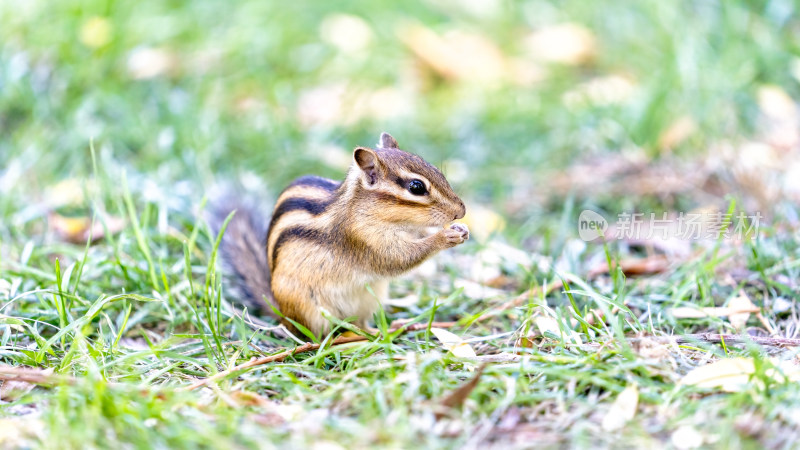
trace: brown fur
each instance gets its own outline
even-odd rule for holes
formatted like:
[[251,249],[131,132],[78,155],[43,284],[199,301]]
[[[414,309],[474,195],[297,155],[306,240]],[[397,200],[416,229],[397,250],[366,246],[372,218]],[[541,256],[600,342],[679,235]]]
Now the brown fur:
[[[291,184],[278,198],[266,240],[262,265],[240,263],[240,267],[268,267],[271,285],[267,287],[283,316],[302,324],[318,336],[330,330],[329,322],[320,314],[323,308],[339,319],[354,318],[357,325],[364,327],[377,307],[377,302],[388,294],[388,279],[411,269],[438,251],[459,244],[469,237],[464,225],[452,225],[426,237],[419,238],[424,227],[441,227],[463,216],[466,209],[441,172],[418,156],[400,150],[392,137],[384,133],[377,149],[358,147],[354,153],[354,163],[342,183],[314,177],[304,177]],[[429,191],[424,195],[412,195],[407,188],[407,183],[415,179],[421,180]],[[248,252],[241,252],[237,259],[252,258]],[[377,299],[365,288],[371,286]]]

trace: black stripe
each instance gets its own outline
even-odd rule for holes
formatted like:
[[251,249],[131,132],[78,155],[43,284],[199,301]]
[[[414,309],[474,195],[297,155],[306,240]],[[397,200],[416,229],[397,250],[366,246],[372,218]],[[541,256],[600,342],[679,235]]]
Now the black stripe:
[[341,183],[328,179],[321,177],[316,176],[308,175],[299,178],[293,181],[287,188],[298,186],[308,186],[317,187],[325,190],[329,192],[333,192],[339,187]]
[[299,197],[290,197],[281,202],[274,211],[270,224],[270,229],[274,225],[281,216],[289,212],[297,210],[304,210],[313,215],[318,215],[324,212],[331,203],[333,199],[322,200]]
[[272,270],[274,271],[276,267],[277,257],[279,251],[282,246],[289,241],[297,239],[304,240],[314,241],[320,244],[324,243],[326,235],[318,230],[308,228],[301,226],[295,226],[283,230],[278,237],[272,251]]
[[407,188],[407,181],[402,178],[398,176],[394,176],[393,179],[394,182],[402,188],[405,189]]
[[290,197],[281,202],[275,209],[271,218],[267,235],[267,242],[268,242],[275,225],[282,216],[292,211],[299,210],[303,210],[315,216],[324,212],[332,202],[333,198],[324,200],[318,199],[311,199],[300,197]]

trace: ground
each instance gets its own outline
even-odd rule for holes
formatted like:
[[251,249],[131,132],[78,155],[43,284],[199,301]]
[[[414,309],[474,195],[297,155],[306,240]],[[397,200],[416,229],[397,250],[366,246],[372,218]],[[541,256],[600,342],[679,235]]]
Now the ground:
[[[800,271],[800,111],[800,12],[794,1],[483,1],[331,2],[30,0],[0,3],[0,303],[0,442],[4,447],[265,448],[656,447],[791,448],[800,438],[798,275]],[[390,132],[402,146],[439,166],[466,203],[472,240],[440,255],[392,285],[392,299],[377,316],[375,334],[309,346],[272,335],[273,320],[242,317],[216,260],[216,237],[207,224],[208,204],[228,189],[239,189],[267,210],[282,187],[303,173],[342,178],[354,146],[374,144],[382,130]],[[392,332],[391,323],[409,323],[405,332]]]

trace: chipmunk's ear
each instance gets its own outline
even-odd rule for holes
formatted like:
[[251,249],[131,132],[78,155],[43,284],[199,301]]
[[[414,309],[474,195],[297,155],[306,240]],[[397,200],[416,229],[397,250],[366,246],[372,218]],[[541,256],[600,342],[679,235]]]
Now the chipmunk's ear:
[[378,147],[383,148],[400,148],[397,142],[389,133],[383,132],[380,136],[378,144]]
[[357,147],[354,152],[354,161],[364,173],[370,185],[372,185],[376,183],[379,177],[381,164],[375,151],[371,149],[363,147]]

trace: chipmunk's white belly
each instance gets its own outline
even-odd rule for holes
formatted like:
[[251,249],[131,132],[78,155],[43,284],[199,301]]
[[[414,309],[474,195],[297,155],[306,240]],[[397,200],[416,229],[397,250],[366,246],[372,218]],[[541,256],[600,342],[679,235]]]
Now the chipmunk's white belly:
[[[364,280],[364,284],[354,283],[343,285],[328,285],[321,289],[319,293],[322,301],[320,306],[326,309],[329,313],[342,320],[355,317],[355,324],[361,327],[365,327],[379,307],[379,303],[388,297],[388,280],[379,280]],[[324,329],[329,327],[320,324]],[[367,286],[371,288],[371,293]]]

